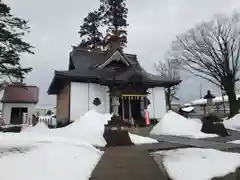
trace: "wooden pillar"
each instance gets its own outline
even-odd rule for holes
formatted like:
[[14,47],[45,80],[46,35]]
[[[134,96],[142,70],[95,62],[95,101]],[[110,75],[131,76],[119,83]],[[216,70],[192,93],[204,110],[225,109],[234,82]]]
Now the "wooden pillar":
[[126,118],[125,117],[124,110],[124,97],[122,95],[121,99],[122,103],[122,119]]
[[132,118],[131,105],[131,96],[128,96],[129,110],[129,119],[131,122]]
[[144,117],[145,105],[146,103],[144,97],[140,96],[142,97],[138,97],[140,98],[140,106],[141,116]]

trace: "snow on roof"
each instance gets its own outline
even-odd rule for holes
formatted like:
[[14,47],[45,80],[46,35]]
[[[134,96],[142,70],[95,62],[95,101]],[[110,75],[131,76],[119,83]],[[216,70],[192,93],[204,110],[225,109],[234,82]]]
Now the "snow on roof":
[[[215,97],[213,100],[214,103],[219,103],[223,102],[223,98],[224,100],[224,102],[228,102],[228,97],[226,94],[224,97],[220,96]],[[203,99],[198,99],[191,102],[191,104],[195,105],[206,104],[207,102],[207,100],[202,98]],[[236,95],[237,99],[240,98],[240,94],[238,94]]]
[[194,110],[194,107],[183,107],[185,108],[181,108],[181,110],[186,112],[190,112]]

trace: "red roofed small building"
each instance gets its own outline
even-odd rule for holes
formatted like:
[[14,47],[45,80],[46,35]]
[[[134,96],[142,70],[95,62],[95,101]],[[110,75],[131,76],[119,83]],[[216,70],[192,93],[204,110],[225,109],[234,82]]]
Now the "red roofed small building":
[[32,116],[32,115],[37,113],[36,112],[36,104],[38,103],[39,97],[39,88],[36,86],[28,86],[21,84],[10,84],[4,89],[4,93],[2,99],[1,98],[2,106],[3,119],[6,125],[7,124],[22,124],[30,120]]

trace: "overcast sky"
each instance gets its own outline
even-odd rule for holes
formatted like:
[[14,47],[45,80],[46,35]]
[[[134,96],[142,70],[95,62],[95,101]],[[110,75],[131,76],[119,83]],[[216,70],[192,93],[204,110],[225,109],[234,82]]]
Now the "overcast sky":
[[[29,84],[38,85],[40,88],[40,104],[55,104],[55,97],[48,96],[46,92],[53,77],[54,70],[66,70],[68,67],[69,53],[71,49],[71,45],[75,45],[79,43],[80,39],[77,33],[84,17],[91,11],[98,8],[100,0],[8,0],[2,0],[6,3],[10,5],[14,14],[29,20],[31,31],[26,38],[34,47],[35,55],[24,55],[22,58],[22,64],[31,66],[35,69],[28,76],[26,80]],[[163,60],[163,56],[170,46],[171,42],[178,34],[183,32],[192,27],[203,20],[207,20],[217,13],[230,13],[236,10],[240,10],[240,0],[128,0],[127,6],[129,10],[128,19],[129,26],[128,29],[128,47],[124,50],[128,53],[136,53],[140,62],[148,71],[153,72],[154,68],[154,63],[158,61]],[[182,100],[186,101],[195,99],[199,97],[199,90],[202,83],[203,93],[209,88],[213,88],[215,93],[218,93],[217,89],[212,85],[197,78],[188,77],[182,77],[181,89],[178,94]]]

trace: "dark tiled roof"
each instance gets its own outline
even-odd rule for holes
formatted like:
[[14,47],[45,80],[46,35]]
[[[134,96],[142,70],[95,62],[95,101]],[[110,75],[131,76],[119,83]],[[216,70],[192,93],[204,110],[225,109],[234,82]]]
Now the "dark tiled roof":
[[4,103],[37,103],[39,99],[39,91],[38,87],[34,86],[25,86],[21,84],[10,84],[5,88],[3,96],[1,102]]
[[69,71],[55,71],[55,75],[49,88],[48,93],[50,94],[54,94],[58,93],[63,86],[67,83],[72,82],[70,81],[77,82],[82,82],[97,83],[105,85],[112,85],[121,83],[133,83],[131,82],[141,83],[147,87],[162,86],[162,87],[176,85],[180,83],[180,80],[176,80],[168,79],[162,76],[153,75],[145,71],[140,65],[137,59],[137,56],[133,54],[124,54],[121,50],[117,49],[121,54],[130,64],[130,66],[120,70],[114,70],[110,68],[95,68],[107,61],[116,51],[102,52],[104,51],[89,51],[85,49],[81,49],[76,47],[70,54]]
[[[70,60],[73,65],[74,65],[75,69],[92,69],[92,68],[102,64],[106,61],[107,61],[110,56],[111,56],[113,52],[92,51],[89,51],[85,49],[74,48],[72,52],[70,54]],[[139,63],[137,59],[137,56],[133,54],[124,54],[123,52],[124,57],[129,61],[133,68],[134,67],[140,67]]]
[[180,80],[178,80],[166,79],[165,77],[153,75],[148,73],[144,70],[143,69],[139,70],[133,71],[131,69],[120,72],[109,69],[100,69],[82,70],[84,69],[79,70],[75,69],[77,70],[65,71],[55,71],[55,75],[53,80],[49,88],[48,93],[51,94],[55,94],[57,91],[53,89],[61,89],[61,87],[63,87],[65,83],[73,81],[74,82],[81,82],[98,83],[103,85],[107,85],[109,86],[115,84],[139,83],[141,83],[146,87],[163,86],[176,85],[180,83]]

